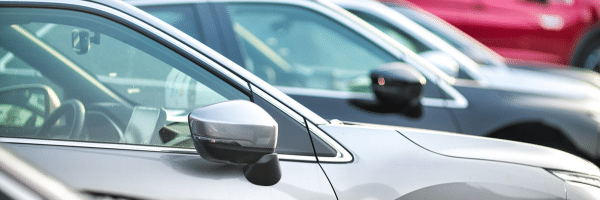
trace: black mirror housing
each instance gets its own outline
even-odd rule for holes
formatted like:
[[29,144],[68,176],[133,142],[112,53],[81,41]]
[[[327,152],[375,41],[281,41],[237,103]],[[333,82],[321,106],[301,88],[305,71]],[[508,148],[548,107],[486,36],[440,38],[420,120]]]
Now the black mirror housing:
[[425,77],[418,71],[408,64],[402,63],[388,63],[379,68],[372,70],[370,76],[372,83],[372,90],[381,105],[391,106],[398,108],[414,107],[419,105],[423,95],[423,88],[426,83]]
[[401,114],[408,117],[415,118],[421,117],[423,112],[423,107],[421,101],[423,94],[423,88],[427,81],[422,74],[411,66],[404,63],[388,63],[379,68],[372,70],[370,74],[371,89],[376,97],[373,99],[365,99],[353,98],[348,101],[349,104],[364,110],[377,113],[392,113]]

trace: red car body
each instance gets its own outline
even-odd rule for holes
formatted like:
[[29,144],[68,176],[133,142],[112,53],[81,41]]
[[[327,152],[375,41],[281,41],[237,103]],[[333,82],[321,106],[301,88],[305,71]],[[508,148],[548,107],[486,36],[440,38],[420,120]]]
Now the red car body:
[[[486,45],[504,57],[515,59],[531,60],[569,65],[583,66],[590,57],[597,53],[598,61],[590,60],[594,66],[600,63],[600,0],[407,0],[447,21]],[[385,3],[403,3],[404,0],[379,0]]]

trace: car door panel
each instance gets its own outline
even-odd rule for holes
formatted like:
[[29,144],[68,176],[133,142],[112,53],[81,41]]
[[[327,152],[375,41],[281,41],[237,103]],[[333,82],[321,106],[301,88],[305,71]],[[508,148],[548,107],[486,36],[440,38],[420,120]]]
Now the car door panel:
[[317,163],[286,161],[280,161],[282,173],[282,178],[280,182],[273,186],[268,187],[255,185],[247,181],[242,172],[244,166],[210,162],[203,159],[192,150],[187,153],[170,153],[129,150],[58,146],[52,146],[28,144],[12,144],[6,143],[6,148],[20,155],[34,165],[80,190],[129,195],[142,198],[169,199],[295,199],[299,198],[316,199],[336,199],[327,179]]

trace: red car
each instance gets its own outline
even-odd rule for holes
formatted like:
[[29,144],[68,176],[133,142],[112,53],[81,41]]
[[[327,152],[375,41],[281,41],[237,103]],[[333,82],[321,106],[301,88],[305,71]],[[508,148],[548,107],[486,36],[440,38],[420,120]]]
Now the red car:
[[[531,60],[578,66],[600,71],[600,0],[407,0],[447,21],[491,48],[504,57],[515,59]],[[387,3],[405,3],[404,0],[378,0]]]

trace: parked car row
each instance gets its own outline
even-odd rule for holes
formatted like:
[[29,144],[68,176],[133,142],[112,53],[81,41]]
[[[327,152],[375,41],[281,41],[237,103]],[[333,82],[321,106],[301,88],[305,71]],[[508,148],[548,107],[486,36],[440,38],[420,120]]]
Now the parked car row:
[[[283,2],[246,1],[242,4],[235,1],[198,2],[194,1],[190,3],[161,1],[147,2],[129,2],[166,21],[202,41],[269,83],[326,119],[336,119],[349,123],[369,123],[421,128],[461,133],[527,142],[556,148],[594,160],[599,159],[598,140],[600,121],[600,89],[586,82],[553,74],[508,68],[501,64],[482,67],[440,38],[392,9],[373,1],[333,1],[381,29],[408,49],[401,49],[403,54],[416,53],[437,66],[420,64],[416,55],[399,58],[392,57],[399,53],[385,41],[374,39],[369,43],[360,41],[362,36],[334,23],[327,23],[333,15],[321,10],[321,16],[292,9],[296,5]],[[400,100],[401,94],[378,95],[375,88],[371,93],[371,71],[387,63],[394,62],[412,63],[425,79],[422,93]],[[217,13],[212,18],[230,18],[221,23],[200,23],[193,20],[208,18],[197,14],[186,15],[183,11],[213,3],[217,5],[211,13]],[[203,30],[205,34],[199,34],[190,30]],[[412,106],[406,106],[404,102],[414,102]],[[196,29],[184,28],[198,24]],[[389,104],[378,105],[378,101]]]
[[516,1],[474,0],[443,0],[439,1],[417,0],[379,0],[383,2],[399,5],[411,2],[456,26],[502,55],[514,59],[532,60],[565,65],[571,65],[581,67],[599,72],[600,68],[600,24],[599,20],[600,12],[600,1],[596,0],[524,0]]
[[[396,12],[389,13],[397,22],[368,10],[352,9],[353,3],[336,1],[371,23],[385,22],[389,36],[330,1],[253,0],[159,1],[18,1],[0,2],[0,116],[0,143],[39,168],[78,190],[107,195],[165,199],[404,199],[595,199],[600,198],[600,169],[590,162],[562,151],[536,145],[450,133],[457,132],[475,135],[486,135],[506,129],[505,137],[562,148],[592,159],[597,158],[599,88],[582,80],[531,71],[515,71],[500,67],[483,68],[442,39]],[[498,80],[503,76],[518,76],[527,83],[544,82],[541,86]],[[379,4],[356,1],[364,8],[391,9]],[[505,124],[517,124],[529,129],[521,130]],[[516,137],[525,134],[530,141]],[[491,68],[497,76],[486,74]]]
[[[591,80],[579,77],[586,75],[600,79],[594,72],[582,70],[563,69],[554,71],[533,71],[508,68],[499,58],[480,45],[467,42],[472,41],[457,34],[443,34],[452,31],[446,26],[441,26],[416,10],[409,10],[405,8],[390,8],[372,1],[339,1],[338,4],[377,27],[435,65],[455,80],[449,83],[465,96],[469,104],[466,108],[449,107],[449,111],[457,118],[456,130],[444,130],[538,144],[564,150],[594,160],[598,159],[596,151],[598,145],[581,143],[585,141],[595,141],[599,132],[598,127],[600,123],[594,113],[599,113],[599,88]],[[470,48],[487,58],[485,64],[475,62],[463,53]],[[455,43],[466,47],[461,52],[447,41],[455,41],[449,38],[457,38]],[[419,25],[405,16],[406,14],[418,20]],[[450,35],[443,39],[437,35]],[[426,24],[428,28],[423,28],[419,24]],[[577,114],[583,117],[575,121]],[[583,139],[584,134],[593,137]],[[444,123],[452,124],[451,119]],[[569,71],[571,75],[562,75]],[[590,127],[586,131],[584,127]]]

